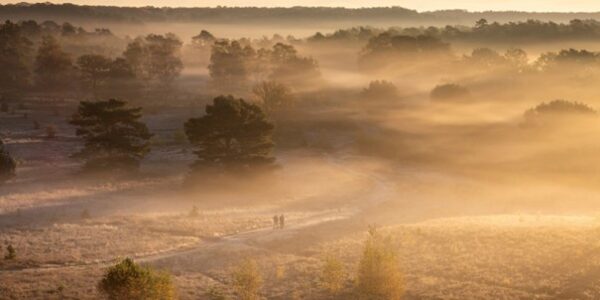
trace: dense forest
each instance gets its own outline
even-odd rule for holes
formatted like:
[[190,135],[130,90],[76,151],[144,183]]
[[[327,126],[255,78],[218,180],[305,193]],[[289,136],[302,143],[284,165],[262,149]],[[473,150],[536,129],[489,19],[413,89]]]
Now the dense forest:
[[470,24],[480,19],[485,18],[492,21],[504,22],[534,19],[545,21],[567,22],[572,19],[591,19],[600,17],[600,13],[540,13],[518,12],[470,12],[462,10],[449,10],[417,13],[417,11],[399,7],[387,7],[354,9],[327,7],[303,7],[281,8],[246,7],[187,8],[157,7],[141,7],[81,6],[70,4],[57,4],[43,3],[33,4],[21,3],[15,4],[0,5],[0,18],[25,19],[68,21],[141,22],[176,22],[237,23],[247,23],[251,22],[264,23],[275,21],[290,23],[300,23],[308,21],[317,22],[373,22],[377,23],[386,22],[410,22],[428,24]]

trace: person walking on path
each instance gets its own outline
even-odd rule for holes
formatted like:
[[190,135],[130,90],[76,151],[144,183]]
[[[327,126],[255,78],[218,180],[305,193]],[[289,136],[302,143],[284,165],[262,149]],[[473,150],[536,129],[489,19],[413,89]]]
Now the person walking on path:
[[274,216],[273,217],[273,229],[275,229],[279,228],[279,219],[277,215],[276,215]]
[[282,230],[284,227],[285,223],[285,219],[283,214],[279,216],[279,226]]

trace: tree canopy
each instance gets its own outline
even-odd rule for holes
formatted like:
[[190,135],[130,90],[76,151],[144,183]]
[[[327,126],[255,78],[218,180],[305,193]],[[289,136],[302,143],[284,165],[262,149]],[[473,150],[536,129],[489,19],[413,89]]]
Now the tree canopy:
[[242,99],[237,99],[232,96],[219,96],[213,100],[213,105],[206,105],[206,115],[198,118],[189,119],[185,124],[185,131],[190,141],[196,148],[195,152],[199,159],[193,166],[197,168],[237,169],[250,169],[258,167],[271,165],[274,161],[271,152],[273,148],[272,135],[275,126],[267,120],[265,115],[261,108],[255,104],[249,103]]
[[43,37],[42,41],[39,47],[35,62],[36,85],[42,89],[51,90],[63,89],[71,83],[73,72],[73,67],[70,55],[63,51],[60,45],[54,37],[48,35]]
[[77,113],[72,116],[69,123],[77,127],[76,135],[84,138],[84,146],[82,150],[72,156],[85,160],[84,170],[128,170],[138,168],[141,160],[150,150],[149,140],[152,136],[145,124],[139,121],[141,117],[141,108],[128,108],[125,102],[113,99],[107,101],[89,102],[81,101]]

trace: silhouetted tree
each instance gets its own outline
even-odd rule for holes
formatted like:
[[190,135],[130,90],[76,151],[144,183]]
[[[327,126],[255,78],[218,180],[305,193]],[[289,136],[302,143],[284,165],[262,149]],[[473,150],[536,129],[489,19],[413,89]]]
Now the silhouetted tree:
[[267,121],[265,115],[259,106],[247,102],[242,99],[236,99],[232,96],[220,96],[214,99],[213,104],[206,106],[206,115],[199,118],[192,118],[185,123],[185,131],[190,141],[196,148],[196,154],[199,160],[194,164],[194,168],[243,169],[250,169],[262,166],[270,166],[274,161],[271,152],[273,148],[272,136],[274,125]]
[[99,283],[98,288],[104,297],[109,300],[166,300],[175,299],[175,289],[173,285],[171,277],[168,273],[158,272],[149,267],[144,267],[137,264],[131,259],[127,258],[108,269]]
[[192,42],[193,46],[199,48],[203,49],[212,46],[213,44],[217,39],[209,32],[205,30],[203,30],[197,35],[192,37]]
[[6,21],[0,28],[0,69],[3,70],[0,74],[0,90],[4,93],[14,93],[19,91],[29,84],[30,73],[28,67],[28,60],[32,51],[32,42],[24,36],[20,27],[10,21]]
[[150,150],[149,140],[152,136],[145,124],[139,121],[141,117],[141,108],[127,108],[126,102],[112,99],[107,101],[89,102],[81,101],[77,113],[72,116],[69,123],[77,127],[76,134],[84,138],[84,148],[72,156],[85,160],[84,170],[128,170],[138,168],[141,160]]
[[253,65],[256,60],[256,51],[249,45],[244,47],[237,41],[221,40],[215,42],[212,47],[210,61],[208,68],[213,84],[219,88],[229,90],[234,90],[247,84],[253,72]]
[[144,37],[139,37],[129,44],[123,55],[138,77],[147,80],[155,80],[160,83],[169,84],[180,75],[183,65],[180,56],[180,50],[182,46],[181,40],[173,34],[159,35],[151,34]]
[[101,55],[96,55],[93,54],[89,55],[85,55],[78,57],[77,64],[83,76],[83,80],[90,85],[94,94],[96,94],[98,84],[105,79],[110,75],[112,61],[110,59]]
[[264,81],[254,86],[253,93],[258,99],[261,102],[265,112],[271,114],[276,111],[285,107],[289,107],[292,103],[293,99],[290,88],[284,84],[273,81]]
[[16,167],[17,165],[14,159],[7,150],[3,143],[0,139],[0,184],[12,178],[16,175]]
[[51,36],[44,36],[38,50],[35,62],[36,85],[44,89],[59,90],[70,84],[72,77],[73,66],[70,56],[62,50],[60,44]]
[[275,44],[270,52],[270,62],[272,69],[269,73],[269,77],[274,80],[297,83],[299,81],[311,80],[319,77],[320,73],[317,62],[313,58],[299,56],[296,49],[291,45],[280,43]]
[[396,86],[391,82],[383,80],[376,80],[370,82],[368,87],[362,90],[361,96],[368,99],[392,99],[398,96],[398,90]]
[[469,89],[463,86],[456,84],[445,84],[436,86],[430,93],[430,98],[434,100],[464,100],[470,98],[470,93]]
[[542,103],[533,108],[526,111],[524,115],[525,121],[524,125],[529,126],[541,125],[545,123],[567,120],[572,120],[572,118],[591,117],[597,116],[597,112],[592,108],[585,104],[563,100],[555,100],[547,103]]

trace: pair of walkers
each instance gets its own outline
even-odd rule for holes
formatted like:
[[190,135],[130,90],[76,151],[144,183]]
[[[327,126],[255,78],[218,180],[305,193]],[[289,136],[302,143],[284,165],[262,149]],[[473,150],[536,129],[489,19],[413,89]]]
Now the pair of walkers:
[[278,215],[273,216],[273,228],[276,229],[283,229],[285,224],[285,218],[283,214],[279,216],[276,216]]

